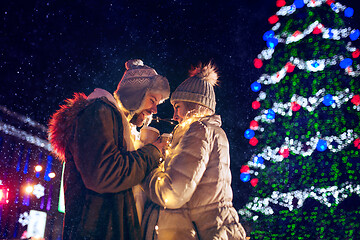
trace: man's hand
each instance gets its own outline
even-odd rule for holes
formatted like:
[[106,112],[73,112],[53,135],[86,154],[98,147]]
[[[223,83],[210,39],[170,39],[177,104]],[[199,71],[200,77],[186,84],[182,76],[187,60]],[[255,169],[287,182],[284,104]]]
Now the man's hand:
[[156,141],[152,143],[155,147],[157,147],[160,152],[165,156],[165,149],[168,143],[166,140],[162,140],[162,139],[160,136]]

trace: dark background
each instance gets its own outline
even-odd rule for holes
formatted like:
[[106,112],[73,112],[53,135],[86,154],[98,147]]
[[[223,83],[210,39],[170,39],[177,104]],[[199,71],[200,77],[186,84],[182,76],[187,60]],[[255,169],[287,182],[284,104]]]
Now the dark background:
[[[250,89],[250,84],[259,78],[261,71],[253,67],[253,59],[266,47],[261,35],[272,27],[266,20],[277,11],[276,0],[195,1],[185,0],[159,1],[61,0],[30,0],[24,1],[2,0],[0,6],[0,104],[15,112],[23,114],[43,124],[47,124],[50,115],[59,108],[66,98],[71,98],[74,92],[83,92],[88,95],[96,87],[104,88],[110,92],[114,91],[125,70],[124,64],[128,59],[141,58],[145,64],[155,68],[159,74],[167,77],[173,90],[186,78],[190,66],[202,62],[212,61],[218,66],[221,84],[216,90],[217,98],[217,112],[222,116],[224,129],[229,137],[233,178],[234,204],[238,209],[246,202],[248,194],[252,187],[249,183],[242,183],[239,178],[239,168],[251,158],[252,149],[243,134],[255,114],[251,108],[251,103],[257,96]],[[168,101],[159,106],[159,116],[163,118],[172,118],[172,108]],[[358,0],[347,0],[340,3],[354,8],[357,21],[360,15],[360,4]],[[287,5],[294,2],[287,0]]]

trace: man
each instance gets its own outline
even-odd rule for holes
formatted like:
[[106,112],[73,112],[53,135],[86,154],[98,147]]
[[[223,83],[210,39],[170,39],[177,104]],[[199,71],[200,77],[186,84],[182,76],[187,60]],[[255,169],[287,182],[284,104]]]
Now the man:
[[56,155],[66,163],[64,176],[65,198],[65,213],[63,231],[63,239],[141,239],[141,233],[132,188],[141,182],[144,178],[158,163],[162,156],[161,151],[165,144],[159,140],[135,151],[131,132],[131,128],[142,126],[157,110],[157,105],[169,97],[170,89],[167,79],[157,74],[155,70],[143,64],[142,60],[129,60],[126,64],[126,70],[113,95],[102,89],[97,89],[87,97],[83,94],[75,94],[74,98],[67,100],[67,104],[61,107],[52,117],[49,124],[49,135],[52,146]]

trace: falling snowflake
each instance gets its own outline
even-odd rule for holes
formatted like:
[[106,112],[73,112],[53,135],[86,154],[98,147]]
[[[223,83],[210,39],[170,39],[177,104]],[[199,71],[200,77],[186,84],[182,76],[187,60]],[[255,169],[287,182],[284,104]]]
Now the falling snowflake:
[[34,186],[33,194],[39,199],[39,198],[44,196],[44,192],[45,188],[40,184],[38,184]]
[[18,222],[22,224],[22,226],[28,225],[30,221],[30,217],[28,212],[25,212],[20,214]]

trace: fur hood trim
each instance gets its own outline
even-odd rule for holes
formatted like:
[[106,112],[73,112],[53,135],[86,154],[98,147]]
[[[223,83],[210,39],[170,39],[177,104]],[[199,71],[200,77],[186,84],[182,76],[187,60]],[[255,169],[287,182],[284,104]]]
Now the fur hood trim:
[[65,161],[65,156],[66,146],[72,134],[73,128],[74,123],[77,116],[89,103],[87,100],[87,96],[83,93],[75,93],[73,98],[65,100],[65,105],[60,105],[60,109],[55,112],[51,117],[49,122],[48,127],[49,140],[53,149],[54,154],[62,161]]

